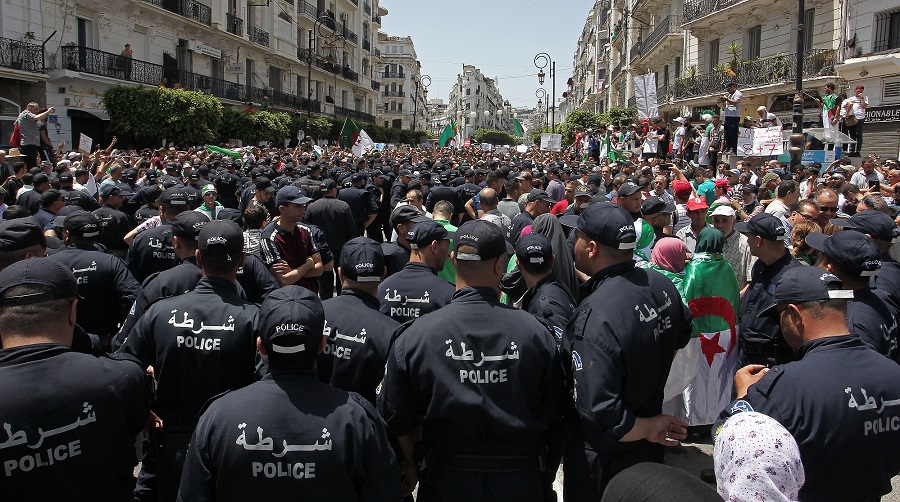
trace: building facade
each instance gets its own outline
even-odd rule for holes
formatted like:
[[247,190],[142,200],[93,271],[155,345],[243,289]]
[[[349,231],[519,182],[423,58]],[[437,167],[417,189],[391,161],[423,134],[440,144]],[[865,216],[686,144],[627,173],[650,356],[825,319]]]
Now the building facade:
[[427,105],[428,131],[436,138],[440,138],[446,126],[452,123],[448,111],[449,105],[441,99],[429,99]]
[[379,31],[377,38],[380,55],[377,60],[377,72],[382,84],[376,114],[378,124],[387,127],[424,130],[427,126],[427,91],[428,79],[423,80],[420,63],[411,37],[390,36]]
[[[374,122],[379,81],[373,77],[374,49],[373,37],[387,11],[372,0],[295,1],[275,0],[265,3],[255,0],[116,0],[110,3],[97,0],[13,0],[2,4],[0,34],[9,41],[21,40],[25,33],[34,32],[36,44],[50,37],[44,47],[38,80],[43,80],[45,94],[40,103],[57,108],[49,136],[54,143],[65,142],[70,148],[82,132],[104,145],[111,136],[101,98],[104,91],[112,85],[170,86],[209,93],[229,106],[244,109],[250,101],[256,111],[264,100],[275,111],[294,111]],[[0,55],[0,78],[21,77],[22,69],[11,68]],[[126,57],[126,44],[131,47],[131,58]]]
[[500,93],[495,80],[487,77],[473,65],[464,65],[462,73],[458,75],[456,83],[449,93],[448,117],[455,119],[463,137],[469,138],[473,137],[476,130],[480,128],[485,128],[512,132],[512,117],[510,103],[504,100]]

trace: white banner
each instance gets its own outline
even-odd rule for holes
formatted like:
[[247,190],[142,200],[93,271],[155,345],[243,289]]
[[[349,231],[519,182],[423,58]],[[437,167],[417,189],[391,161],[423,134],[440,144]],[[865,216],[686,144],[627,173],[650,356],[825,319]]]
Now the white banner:
[[79,145],[78,149],[83,152],[90,154],[92,146],[93,140],[88,136],[83,133],[80,133],[79,141]]
[[540,150],[559,151],[561,150],[562,138],[562,134],[542,133],[541,138]]
[[638,117],[641,120],[658,117],[659,116],[658,103],[656,91],[656,78],[655,74],[650,73],[645,75],[633,76]]
[[737,155],[746,157],[750,156],[765,157],[782,154],[784,151],[784,141],[781,126],[765,128],[739,128],[738,147]]

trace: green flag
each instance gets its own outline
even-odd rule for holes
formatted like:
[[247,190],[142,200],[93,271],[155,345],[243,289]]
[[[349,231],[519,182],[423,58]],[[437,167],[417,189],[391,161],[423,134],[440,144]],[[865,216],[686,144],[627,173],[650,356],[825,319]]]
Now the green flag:
[[206,150],[212,152],[230,156],[239,159],[243,158],[241,154],[237,152],[223,148],[212,145],[207,145]]
[[524,130],[521,123],[520,122],[517,118],[514,118],[514,136],[521,138],[524,137]]
[[455,122],[451,122],[451,124],[448,124],[444,129],[439,141],[440,146],[445,147],[449,142],[455,138]]
[[339,146],[347,148],[351,148],[353,147],[360,132],[361,128],[359,127],[348,117],[342,127],[339,139]]

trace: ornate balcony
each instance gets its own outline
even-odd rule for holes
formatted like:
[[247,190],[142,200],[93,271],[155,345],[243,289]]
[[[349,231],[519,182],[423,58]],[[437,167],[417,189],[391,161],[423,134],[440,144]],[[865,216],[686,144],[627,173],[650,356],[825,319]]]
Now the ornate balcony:
[[252,26],[248,28],[248,33],[250,41],[265,47],[270,47],[270,36],[268,32],[258,27]]
[[243,37],[243,27],[244,23],[243,19],[239,18],[232,14],[226,12],[226,31],[239,37]]
[[206,25],[211,27],[211,8],[194,0],[143,0],[146,2]]
[[22,41],[14,40],[6,38],[0,38],[0,67],[12,68],[12,69],[43,73],[44,71],[44,63],[43,50],[41,46]]

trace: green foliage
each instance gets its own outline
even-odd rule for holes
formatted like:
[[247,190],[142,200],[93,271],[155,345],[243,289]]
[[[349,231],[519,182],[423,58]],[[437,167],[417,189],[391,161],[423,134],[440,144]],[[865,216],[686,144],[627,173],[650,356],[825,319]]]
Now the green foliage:
[[314,117],[310,122],[310,131],[309,133],[315,140],[326,139],[330,140],[338,137],[340,129],[338,125],[338,133],[333,133],[335,122],[325,117]]
[[251,113],[226,108],[223,115],[222,125],[219,131],[220,141],[224,142],[230,139],[239,139],[244,142],[253,145],[266,141],[277,144],[296,133],[296,130],[292,128],[292,116],[286,113],[272,113],[267,111]]
[[488,143],[494,145],[515,145],[518,143],[518,139],[503,131],[482,128],[475,131],[474,138],[475,142],[480,143]]
[[635,105],[630,107],[615,107],[611,108],[601,115],[603,124],[610,125],[624,126],[637,121],[637,109]]
[[120,134],[131,134],[139,138],[148,138],[158,143],[164,138],[175,144],[190,145],[205,144],[216,140],[223,112],[221,104],[215,97],[199,92],[153,87],[145,87],[113,86],[104,92],[102,103],[110,118],[112,130]]
[[[574,142],[576,129],[581,130],[604,128],[609,125],[615,125],[622,126],[636,121],[637,117],[637,112],[636,107],[614,107],[600,114],[582,110],[576,110],[571,112],[566,116],[566,120],[557,127],[557,133],[563,134],[563,144],[570,144]],[[532,137],[536,137],[535,143],[539,145],[540,137],[540,131],[532,133]],[[543,132],[550,132],[548,129]]]

